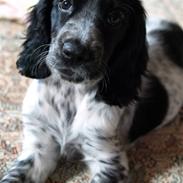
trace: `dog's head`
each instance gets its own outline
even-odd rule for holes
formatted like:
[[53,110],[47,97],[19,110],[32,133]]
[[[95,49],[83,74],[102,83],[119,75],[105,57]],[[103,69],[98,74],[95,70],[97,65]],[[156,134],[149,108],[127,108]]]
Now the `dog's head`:
[[139,0],[40,0],[33,10],[30,17],[30,23],[27,34],[27,39],[24,44],[24,48],[17,63],[20,73],[28,77],[40,79],[48,77],[51,74],[58,74],[64,79],[73,82],[78,82],[98,80],[99,89],[97,95],[97,99],[102,99],[111,104],[125,105],[137,95],[137,90],[140,84],[141,76],[145,69],[147,58],[145,18],[144,10]]

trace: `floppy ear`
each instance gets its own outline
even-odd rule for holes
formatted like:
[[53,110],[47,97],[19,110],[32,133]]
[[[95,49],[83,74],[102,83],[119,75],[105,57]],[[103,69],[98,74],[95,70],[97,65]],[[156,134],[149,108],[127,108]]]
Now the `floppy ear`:
[[[114,52],[109,62],[107,70],[109,75],[100,82],[97,97],[99,100],[103,100],[107,103],[111,105],[117,105],[121,107],[127,105],[138,97],[138,90],[140,86],[141,82],[141,76],[144,72],[146,68],[146,63],[148,59],[146,40],[145,16],[143,7],[139,3],[139,6],[136,11],[133,15],[130,20],[130,24],[123,40],[119,43]],[[106,82],[107,86],[103,83]]]
[[17,62],[17,67],[19,71],[21,74],[26,76],[32,78],[40,79],[48,77],[50,74],[50,72],[44,61],[43,57],[46,56],[47,51],[49,50],[49,46],[51,38],[51,18],[52,0],[40,0],[37,5],[34,6],[32,12],[30,13],[29,22],[30,24],[27,30],[26,37],[26,39],[23,45],[23,50],[20,54],[19,58]]

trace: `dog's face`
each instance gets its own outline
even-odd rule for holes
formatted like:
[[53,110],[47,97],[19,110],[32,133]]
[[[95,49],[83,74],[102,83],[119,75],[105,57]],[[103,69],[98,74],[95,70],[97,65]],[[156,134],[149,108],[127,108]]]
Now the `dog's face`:
[[130,12],[127,11],[127,5],[120,0],[81,0],[54,0],[51,16],[51,25],[52,39],[50,49],[47,58],[47,63],[52,73],[56,72],[60,74],[64,79],[75,82],[79,82],[87,80],[93,80],[102,78],[106,72],[108,62],[114,50],[122,40],[127,29],[130,16]]
[[40,0],[33,10],[30,17],[30,24],[27,33],[27,38],[23,46],[24,48],[17,63],[17,66],[21,74],[31,78],[42,79],[54,74],[58,77],[58,73],[64,79],[76,83],[86,81],[98,81],[98,97],[107,100],[111,98],[108,103],[117,104],[121,103],[126,104],[135,97],[141,80],[141,76],[145,70],[147,58],[145,20],[144,10],[139,0]]

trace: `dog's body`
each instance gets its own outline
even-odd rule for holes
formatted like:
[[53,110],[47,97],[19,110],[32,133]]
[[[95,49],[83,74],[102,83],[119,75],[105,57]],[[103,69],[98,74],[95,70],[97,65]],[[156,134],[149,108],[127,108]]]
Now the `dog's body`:
[[[91,21],[86,25],[86,29],[82,34],[82,41],[90,40],[91,52],[86,51],[79,43],[79,49],[77,49],[77,45],[64,40],[61,46],[65,53],[60,53],[57,42],[62,39],[71,39],[73,35],[78,37],[78,27],[73,22],[79,17],[67,20],[69,23],[63,24],[60,33],[58,30],[59,25],[56,21],[57,10],[52,9],[52,25],[54,32],[51,45],[49,49],[46,53],[46,63],[49,67],[49,69],[42,65],[32,71],[27,71],[32,67],[29,60],[21,59],[26,56],[31,54],[34,49],[30,47],[31,37],[23,44],[29,53],[23,51],[17,67],[21,67],[21,73],[29,77],[37,78],[40,80],[34,80],[29,88],[23,104],[24,140],[22,153],[15,164],[6,176],[2,179],[1,183],[13,183],[17,182],[28,183],[41,183],[45,181],[50,174],[54,171],[61,156],[65,156],[69,159],[79,159],[85,162],[91,171],[92,177],[91,183],[110,183],[127,182],[129,170],[127,157],[125,152],[129,144],[133,142],[141,136],[154,129],[164,125],[171,121],[175,116],[182,105],[183,101],[183,69],[182,71],[183,62],[182,53],[183,47],[177,47],[174,40],[171,36],[175,34],[177,35],[176,39],[183,42],[183,32],[177,25],[161,21],[152,26],[153,22],[149,23],[147,37],[149,48],[149,61],[146,69],[147,54],[144,27],[136,29],[143,35],[137,39],[138,35],[134,34],[135,38],[125,40],[129,41],[123,49],[129,48],[137,45],[132,52],[124,51],[121,59],[127,61],[129,56],[133,60],[132,64],[128,63],[120,65],[118,62],[114,67],[112,63],[118,56],[105,56],[112,54],[110,50],[118,49],[114,42],[111,48],[105,41],[101,44],[97,29],[91,29],[95,32],[89,32],[92,26]],[[73,67],[71,71],[61,69],[66,68],[71,56],[75,61],[81,53],[81,49],[87,63],[78,63],[84,67],[69,65],[69,67]],[[103,70],[103,64],[109,64],[108,69],[114,69],[114,73],[111,71],[101,84],[103,77],[99,71]],[[142,11],[139,1],[133,0],[134,7],[130,4],[126,3],[124,7],[128,7],[134,8],[133,13]],[[89,55],[99,61],[101,58],[110,61],[97,65],[97,61],[94,66],[88,59]],[[48,5],[44,10],[51,6],[49,1],[41,0],[38,5],[44,7]],[[36,47],[40,48],[43,44],[47,44],[51,40],[42,41],[41,45],[37,39]],[[87,3],[85,4],[94,10],[97,0],[93,4]],[[63,63],[61,68],[57,61],[60,56]],[[139,25],[143,25],[143,14],[140,19]],[[28,62],[29,67],[22,67],[24,62]],[[85,10],[85,14],[90,17],[92,13]],[[138,42],[132,46],[129,42],[133,40]],[[120,35],[123,34],[129,25],[127,25]],[[35,22],[29,26],[39,26]],[[41,36],[45,36],[45,30],[41,29],[43,31]],[[64,8],[69,8],[67,2]],[[106,40],[104,35],[100,40]],[[92,33],[92,37],[86,37]],[[63,62],[66,57],[67,63]],[[63,8],[63,4],[58,7]],[[47,13],[42,20],[47,17]],[[73,56],[72,48],[75,52]],[[33,64],[36,60],[31,60]],[[172,51],[170,48],[177,49]],[[114,24],[117,21],[112,20]],[[46,50],[41,50],[41,53]],[[62,3],[66,1],[59,1]]]

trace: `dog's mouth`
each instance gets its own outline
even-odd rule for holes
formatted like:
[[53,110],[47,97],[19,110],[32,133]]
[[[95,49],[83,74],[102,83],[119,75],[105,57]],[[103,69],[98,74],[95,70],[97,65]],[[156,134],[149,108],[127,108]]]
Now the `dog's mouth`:
[[62,79],[63,79],[70,82],[79,83],[85,80],[85,78],[83,77],[75,71],[71,69],[63,68],[65,69],[59,69],[59,73]]
[[74,75],[74,71],[73,71],[70,69],[61,69],[59,70],[61,74],[61,76],[68,78],[73,76]]

